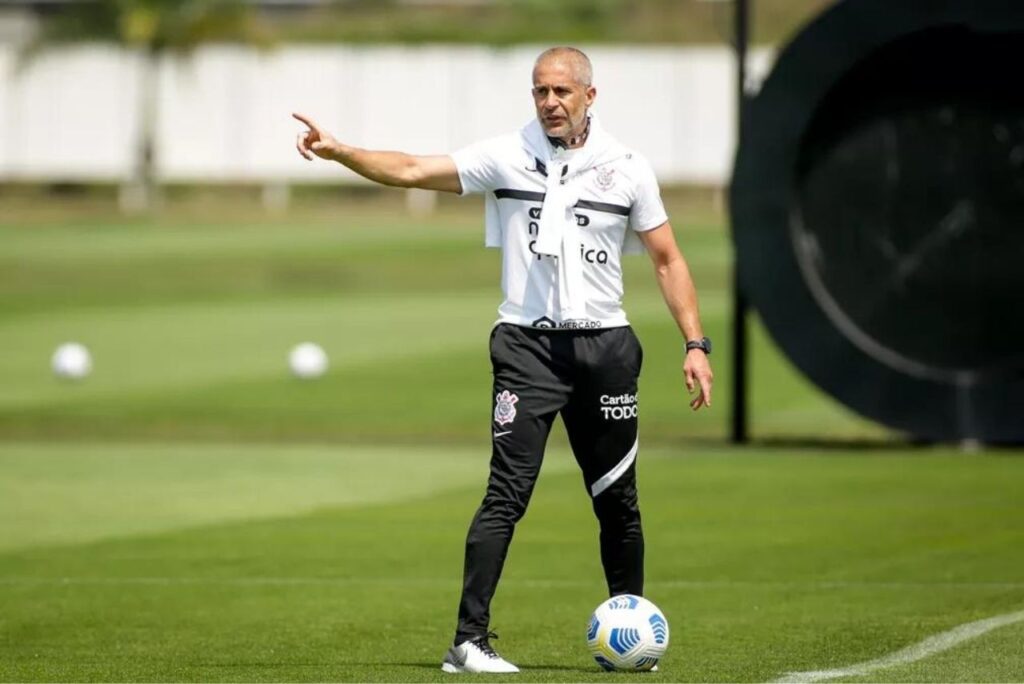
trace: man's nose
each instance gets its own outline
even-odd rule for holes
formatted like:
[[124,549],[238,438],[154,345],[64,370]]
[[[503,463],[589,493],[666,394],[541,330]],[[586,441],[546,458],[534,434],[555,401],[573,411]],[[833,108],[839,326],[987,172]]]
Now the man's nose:
[[553,93],[549,93],[543,100],[543,107],[546,109],[551,110],[555,109],[558,105],[558,100]]

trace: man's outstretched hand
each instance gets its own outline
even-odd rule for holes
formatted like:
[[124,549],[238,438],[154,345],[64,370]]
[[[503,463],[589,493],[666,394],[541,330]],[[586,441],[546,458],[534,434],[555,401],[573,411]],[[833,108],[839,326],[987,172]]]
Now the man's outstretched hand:
[[329,133],[309,118],[299,113],[295,113],[291,115],[309,129],[297,135],[296,147],[299,153],[307,160],[312,160],[314,155],[323,159],[333,160],[335,149],[338,145],[338,141]]

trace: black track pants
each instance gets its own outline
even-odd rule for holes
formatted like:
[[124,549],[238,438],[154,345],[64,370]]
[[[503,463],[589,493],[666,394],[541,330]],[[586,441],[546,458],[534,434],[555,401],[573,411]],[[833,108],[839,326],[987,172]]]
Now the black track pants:
[[637,383],[642,361],[642,349],[631,327],[584,331],[541,330],[500,323],[491,334],[491,356],[494,377],[492,437],[493,449],[486,495],[471,524],[466,544],[463,588],[455,643],[488,633],[489,609],[503,566],[515,525],[525,513],[541,466],[547,438],[556,414],[561,413],[575,457],[579,465],[599,523],[601,558],[610,594],[642,594],[644,546],[636,488],[635,461],[637,450]]

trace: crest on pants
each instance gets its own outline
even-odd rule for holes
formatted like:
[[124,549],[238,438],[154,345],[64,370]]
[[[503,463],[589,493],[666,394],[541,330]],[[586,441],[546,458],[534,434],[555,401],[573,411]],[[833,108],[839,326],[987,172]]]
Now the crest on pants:
[[515,405],[519,399],[517,395],[504,390],[497,394],[494,415],[494,420],[499,426],[504,425],[513,421],[516,415],[516,410]]

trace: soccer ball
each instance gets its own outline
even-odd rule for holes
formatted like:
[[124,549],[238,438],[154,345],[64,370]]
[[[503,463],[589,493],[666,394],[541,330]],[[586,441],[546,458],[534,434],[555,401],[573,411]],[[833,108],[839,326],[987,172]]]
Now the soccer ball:
[[326,372],[328,365],[328,358],[324,350],[317,344],[310,342],[304,342],[293,347],[288,358],[290,370],[297,377],[303,379],[313,379],[321,376]]
[[88,376],[92,368],[92,361],[90,353],[84,345],[74,342],[60,344],[51,358],[51,369],[57,377],[64,379],[79,380]]
[[635,595],[618,595],[600,604],[591,616],[587,632],[587,643],[593,657],[605,670],[634,671],[647,671],[654,667],[666,651],[669,641],[669,630],[667,621],[658,607],[646,599]]

